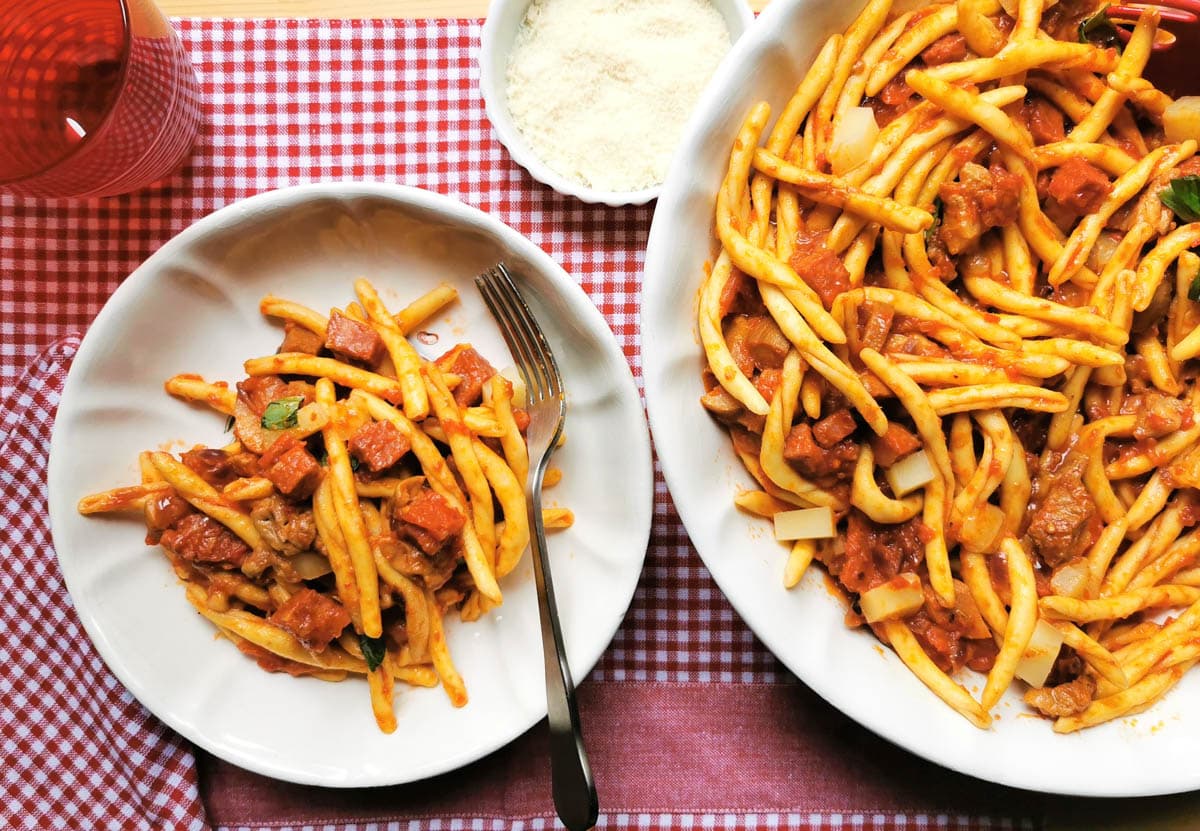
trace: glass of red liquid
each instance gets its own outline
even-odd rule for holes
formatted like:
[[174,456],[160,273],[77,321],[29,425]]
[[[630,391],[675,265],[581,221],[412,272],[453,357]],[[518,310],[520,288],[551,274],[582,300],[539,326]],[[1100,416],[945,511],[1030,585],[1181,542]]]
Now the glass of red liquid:
[[189,153],[201,121],[198,83],[177,35],[151,0],[0,0],[0,190],[36,197],[96,197],[128,192],[153,184],[176,170]]

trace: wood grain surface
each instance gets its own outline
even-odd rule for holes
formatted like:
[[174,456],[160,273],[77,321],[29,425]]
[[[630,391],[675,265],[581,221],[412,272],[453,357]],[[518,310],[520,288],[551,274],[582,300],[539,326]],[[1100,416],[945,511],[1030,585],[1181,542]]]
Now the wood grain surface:
[[[486,16],[488,0],[157,0],[158,5],[167,15],[197,17],[249,17],[364,18],[481,18]],[[767,0],[749,0],[751,7],[757,11],[766,5]]]

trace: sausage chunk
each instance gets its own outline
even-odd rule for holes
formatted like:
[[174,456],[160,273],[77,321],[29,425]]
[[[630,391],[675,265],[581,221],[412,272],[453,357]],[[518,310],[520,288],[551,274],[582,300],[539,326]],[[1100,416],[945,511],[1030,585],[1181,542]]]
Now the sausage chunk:
[[396,515],[402,524],[402,529],[428,554],[436,553],[449,538],[461,532],[465,524],[465,517],[442,496],[430,489],[424,487],[414,498],[399,508]]
[[285,336],[278,351],[282,353],[303,353],[313,355],[317,355],[325,344],[321,336],[288,320],[285,324]]
[[963,60],[968,54],[966,39],[963,34],[956,32],[945,35],[938,39],[921,53],[921,60],[928,66],[934,66],[946,63]]
[[1038,482],[1028,532],[1044,562],[1052,568],[1067,562],[1085,553],[1100,534],[1103,523],[1099,516],[1096,504],[1082,480],[1088,459],[1083,454],[1072,452],[1057,469]]
[[330,317],[324,345],[331,351],[347,358],[363,362],[371,367],[377,366],[385,355],[386,349],[381,337],[368,325],[333,310]]
[[815,440],[813,429],[806,423],[794,425],[786,437],[783,455],[803,476],[814,479],[841,478],[847,477],[852,473],[858,454],[858,445],[848,439],[836,443],[828,448],[823,447]]
[[1048,184],[1048,195],[1063,208],[1079,215],[1088,214],[1097,210],[1111,191],[1111,182],[1103,171],[1081,158],[1070,158],[1055,171]]
[[1016,221],[1021,189],[1020,179],[1001,166],[994,165],[989,169],[973,163],[967,163],[962,168],[958,181],[946,183],[938,190],[944,209],[939,237],[950,254],[958,254],[965,250],[990,228],[1009,225]]
[[250,547],[223,525],[203,514],[193,513],[182,517],[175,526],[163,532],[160,542],[182,559],[193,563],[231,569],[240,567],[250,552]]
[[396,464],[411,448],[411,444],[406,436],[390,422],[378,421],[365,424],[357,430],[348,443],[348,450],[373,473],[377,473]]
[[280,492],[292,498],[305,498],[311,495],[321,480],[321,468],[314,456],[310,453],[302,442],[292,436],[285,436],[276,441],[260,458],[263,475],[272,481]]
[[849,273],[839,256],[826,246],[826,233],[808,234],[800,231],[796,236],[793,251],[789,259],[789,263],[793,269],[818,295],[826,308],[830,307],[836,297],[850,288]]
[[829,449],[850,436],[857,429],[857,425],[849,409],[843,409],[829,415],[816,422],[812,429],[813,436],[817,444],[825,449]]
[[350,616],[338,602],[309,588],[301,588],[267,618],[270,622],[290,633],[306,648],[321,653],[351,622]]
[[890,420],[888,428],[884,435],[872,437],[871,441],[876,463],[884,467],[889,467],[901,458],[918,449],[921,445],[920,440],[911,432],[904,427]]
[[483,384],[497,373],[496,369],[472,347],[465,344],[458,344],[438,359],[436,363],[442,370],[460,376],[461,382],[453,392],[455,400],[460,407],[474,406],[481,401]]

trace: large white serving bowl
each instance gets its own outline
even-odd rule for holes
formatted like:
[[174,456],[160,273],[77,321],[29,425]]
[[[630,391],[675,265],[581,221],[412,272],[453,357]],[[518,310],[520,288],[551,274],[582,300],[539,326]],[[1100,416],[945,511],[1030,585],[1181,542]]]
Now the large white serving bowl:
[[[642,311],[645,392],[655,445],[670,492],[693,543],[722,590],[760,639],[796,675],[830,703],[876,733],[917,754],[955,770],[998,783],[1044,792],[1096,796],[1133,796],[1178,792],[1200,788],[1200,768],[1194,752],[1200,745],[1200,678],[1192,674],[1148,712],[1072,735],[1055,735],[1049,722],[1033,716],[1013,689],[995,709],[995,725],[988,731],[976,729],[923,686],[889,649],[882,648],[869,632],[848,630],[843,623],[844,608],[826,589],[820,568],[814,566],[794,591],[782,588],[785,549],[773,540],[768,525],[737,510],[731,501],[738,490],[756,487],[732,451],[727,434],[701,409],[703,355],[696,326],[696,301],[705,265],[716,258],[713,216],[715,198],[739,124],[755,101],[766,100],[778,114],[829,34],[843,31],[862,7],[862,2],[832,3],[821,0],[773,0],[752,29],[733,48],[697,108],[658,202],[646,257]],[[967,682],[977,694],[984,680],[978,677]]]
[[546,498],[575,512],[575,526],[549,538],[554,579],[571,671],[582,681],[615,634],[634,592],[649,538],[653,487],[649,440],[639,398],[626,359],[600,313],[576,283],[542,250],[495,219],[444,196],[390,184],[333,183],[274,191],[228,206],[192,226],[149,258],[115,293],[85,336],[66,384],[53,437],[49,470],[50,513],[58,558],[80,618],[108,667],[143,704],[186,738],[234,764],[280,779],[331,787],[404,783],[455,769],[511,741],[546,714],[537,602],[529,556],[501,584],[506,602],[476,624],[447,619],[447,642],[471,698],[466,708],[453,709],[442,689],[397,688],[397,731],[385,736],[374,724],[366,684],[359,678],[335,684],[261,671],[194,612],[158,548],[145,547],[140,517],[81,517],[74,506],[87,493],[136,482],[139,450],[225,444],[224,417],[173,399],[162,390],[163,379],[184,371],[237,382],[246,358],[274,353],[283,330],[258,314],[259,299],[269,292],[325,311],[351,302],[355,277],[368,276],[393,309],[444,281],[457,287],[461,299],[427,328],[440,342],[423,333],[413,344],[432,358],[459,341],[469,341],[500,368],[512,361],[473,283],[473,276],[502,259],[509,266],[556,349],[568,393],[567,442],[554,457],[565,478]]

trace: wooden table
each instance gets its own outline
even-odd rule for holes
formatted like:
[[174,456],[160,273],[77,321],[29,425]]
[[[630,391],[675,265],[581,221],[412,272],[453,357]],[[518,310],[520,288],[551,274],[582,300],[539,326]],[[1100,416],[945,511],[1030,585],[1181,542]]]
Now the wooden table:
[[[227,17],[388,18],[480,18],[485,17],[489,0],[156,0],[158,6],[168,15],[196,17]],[[1048,817],[1043,831],[1193,831],[1200,826],[1200,793],[1173,797],[1120,801],[1104,807],[1092,803],[1071,814]],[[747,0],[756,12],[766,6],[768,0]],[[1177,760],[1173,763],[1191,763],[1186,760]]]

